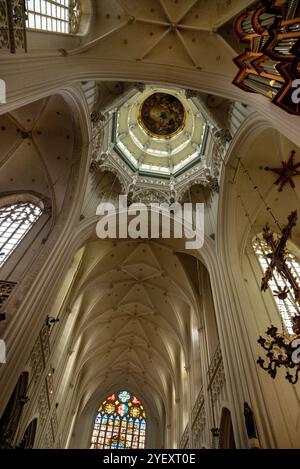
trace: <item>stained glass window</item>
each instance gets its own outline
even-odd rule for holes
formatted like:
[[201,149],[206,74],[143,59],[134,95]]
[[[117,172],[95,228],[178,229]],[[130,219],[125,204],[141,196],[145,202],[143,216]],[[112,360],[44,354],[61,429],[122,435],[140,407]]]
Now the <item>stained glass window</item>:
[[0,267],[4,264],[7,259],[20,242],[43,213],[42,208],[32,203],[26,202],[22,202],[0,207]]
[[[300,314],[300,309],[295,301],[293,291],[288,281],[275,271],[269,283],[269,287],[273,293],[275,301],[281,316],[285,328],[289,333],[293,334],[291,318],[296,314]],[[264,239],[262,235],[259,235],[254,238],[253,246],[261,266],[264,272],[267,270],[270,260],[268,256],[271,252],[270,247]],[[286,250],[286,262],[296,279],[300,284],[300,263],[290,251]],[[287,292],[282,295],[279,293],[283,291]]]
[[27,0],[26,5],[27,15],[26,28],[45,30],[51,32],[67,33],[76,34],[79,29],[81,14],[80,0]]
[[141,449],[145,447],[146,427],[146,414],[143,406],[141,402],[138,398],[128,391],[121,391],[107,397],[99,407],[94,426],[90,449]]

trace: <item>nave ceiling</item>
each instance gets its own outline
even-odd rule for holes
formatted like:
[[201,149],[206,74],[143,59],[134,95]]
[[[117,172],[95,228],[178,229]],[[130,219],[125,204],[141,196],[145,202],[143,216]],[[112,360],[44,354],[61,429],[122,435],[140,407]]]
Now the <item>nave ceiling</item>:
[[94,404],[95,395],[100,402],[106,394],[125,387],[136,392],[148,408],[150,417],[158,422],[165,422],[170,416],[172,402],[182,403],[183,409],[186,404],[186,388],[187,370],[192,366],[195,371],[195,390],[201,387],[200,364],[200,356],[192,349],[197,340],[202,321],[200,308],[201,300],[197,291],[201,275],[199,263],[198,281],[193,277],[197,271],[197,262],[194,258],[185,259],[166,243],[157,242],[125,241],[108,242],[91,239],[85,246],[79,270],[72,291],[68,328],[75,320],[71,347],[76,353],[76,362],[73,380],[80,405],[79,414]]

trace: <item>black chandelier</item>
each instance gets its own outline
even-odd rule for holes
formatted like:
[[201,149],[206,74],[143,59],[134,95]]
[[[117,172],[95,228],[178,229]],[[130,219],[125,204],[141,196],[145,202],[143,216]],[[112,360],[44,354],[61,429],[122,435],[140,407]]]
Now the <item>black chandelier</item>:
[[278,328],[272,325],[266,332],[267,336],[266,338],[261,336],[258,341],[262,348],[267,351],[266,356],[268,360],[259,357],[257,361],[261,368],[268,372],[268,374],[275,380],[277,373],[277,369],[283,366],[288,369],[286,375],[286,379],[292,384],[296,384],[298,381],[300,369],[300,316],[294,316],[292,319],[292,328],[295,335],[291,336],[278,333]]

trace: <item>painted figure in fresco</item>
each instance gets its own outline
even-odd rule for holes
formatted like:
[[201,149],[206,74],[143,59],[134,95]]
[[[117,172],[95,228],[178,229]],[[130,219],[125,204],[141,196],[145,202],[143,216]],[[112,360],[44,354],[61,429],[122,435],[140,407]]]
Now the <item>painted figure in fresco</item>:
[[182,127],[184,120],[184,108],[181,102],[174,96],[162,93],[154,93],[153,95],[149,96],[143,104],[141,110],[141,123],[145,129],[158,136],[169,136],[175,133]]

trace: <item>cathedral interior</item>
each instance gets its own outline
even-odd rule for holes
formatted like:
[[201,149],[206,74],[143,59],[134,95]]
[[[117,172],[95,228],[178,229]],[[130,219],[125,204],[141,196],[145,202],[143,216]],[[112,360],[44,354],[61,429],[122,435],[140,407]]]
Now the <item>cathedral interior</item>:
[[[300,197],[300,0],[1,0],[0,11],[0,449],[300,449],[300,223],[297,219]],[[204,207],[203,247],[187,249],[188,232],[176,237],[173,224],[168,238],[161,236],[163,218],[159,218],[159,236],[129,236],[127,229],[133,218],[120,218],[130,206],[146,207],[150,218],[156,206],[192,206],[191,223],[195,223],[197,206]],[[115,236],[98,236],[99,206],[116,211]],[[127,206],[120,207],[120,197],[126,197]]]

